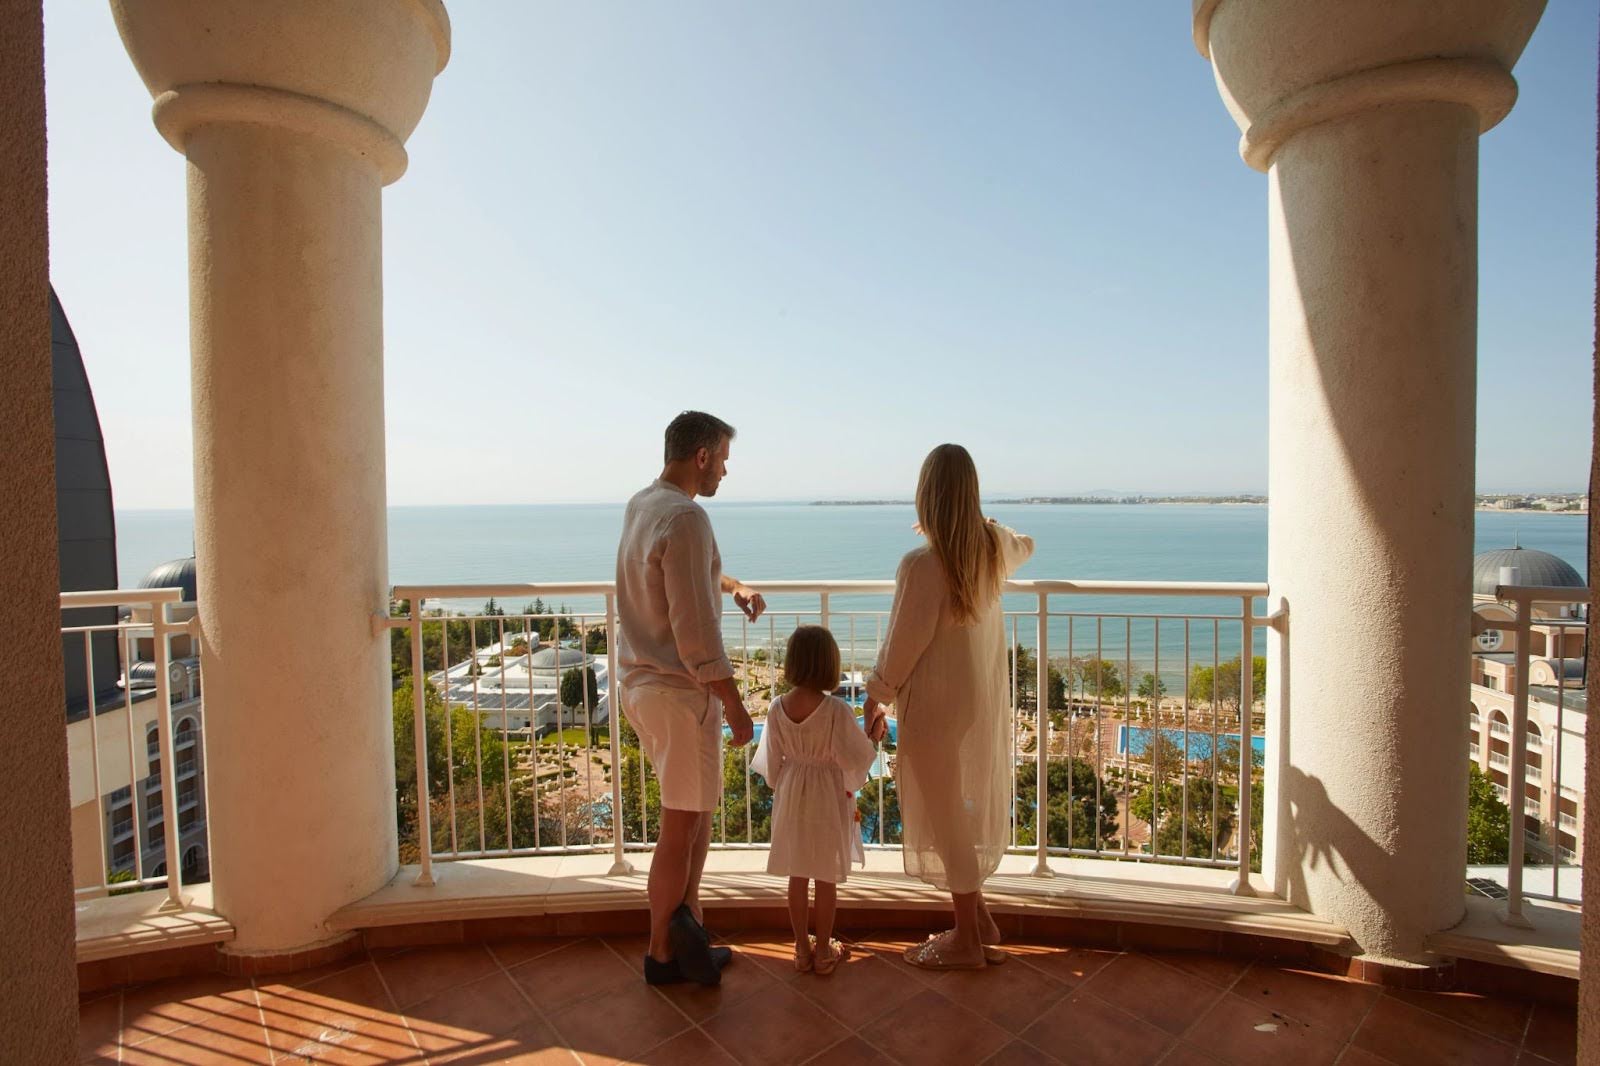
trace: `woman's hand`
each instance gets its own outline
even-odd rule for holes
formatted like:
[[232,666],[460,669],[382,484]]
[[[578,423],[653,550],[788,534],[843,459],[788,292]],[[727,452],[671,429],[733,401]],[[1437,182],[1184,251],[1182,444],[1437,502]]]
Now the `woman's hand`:
[[863,706],[863,728],[867,736],[875,743],[882,741],[887,732],[886,713],[878,702],[868,695]]

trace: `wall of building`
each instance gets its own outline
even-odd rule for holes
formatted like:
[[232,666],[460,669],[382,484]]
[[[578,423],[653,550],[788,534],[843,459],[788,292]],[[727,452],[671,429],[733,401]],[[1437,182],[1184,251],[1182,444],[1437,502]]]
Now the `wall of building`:
[[[1579,1062],[1600,1062],[1600,848],[1594,848],[1585,855],[1584,900],[1580,973],[1579,1034]],[[1597,282],[1595,372],[1592,384],[1595,394],[1588,530],[1589,572],[1586,576],[1591,593],[1591,618],[1594,604],[1592,594],[1595,584],[1594,561],[1600,549],[1600,424],[1600,256],[1597,256],[1596,272]],[[1600,795],[1600,729],[1586,735],[1586,776],[1585,795]],[[1600,640],[1589,641],[1586,674],[1588,707],[1600,707]],[[1600,804],[1594,804],[1585,812],[1584,835],[1593,838],[1600,832]]]
[[39,0],[0,0],[0,187],[6,191],[0,223],[0,381],[0,454],[7,456],[0,473],[0,633],[0,676],[6,677],[0,708],[7,735],[7,803],[0,806],[0,852],[12,858],[16,875],[0,879],[0,1021],[0,1062],[51,1063],[75,1061],[77,1034],[76,981],[62,650],[59,629],[59,583],[50,338],[42,8]]

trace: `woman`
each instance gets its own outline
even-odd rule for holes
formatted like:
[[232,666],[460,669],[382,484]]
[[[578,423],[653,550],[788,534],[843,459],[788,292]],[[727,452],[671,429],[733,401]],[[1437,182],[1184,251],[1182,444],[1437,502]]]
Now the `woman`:
[[982,898],[982,882],[994,872],[1008,843],[1010,779],[1005,645],[1000,598],[1003,581],[1033,553],[1033,541],[982,516],[977,475],[970,454],[959,445],[943,444],[932,450],[922,466],[916,493],[917,526],[928,542],[906,554],[899,567],[889,626],[877,666],[868,679],[865,715],[874,740],[885,733],[883,704],[897,707],[899,749],[896,774],[903,824],[903,853],[906,872],[952,894],[955,927],[906,951],[907,961],[928,969],[977,969],[1006,957],[988,946],[999,942],[999,932]]

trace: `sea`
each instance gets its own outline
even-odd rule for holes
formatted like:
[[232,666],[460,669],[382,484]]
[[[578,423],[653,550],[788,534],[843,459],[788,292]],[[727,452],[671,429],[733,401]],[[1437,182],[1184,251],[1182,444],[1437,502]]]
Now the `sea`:
[[[985,512],[1035,539],[1036,553],[1015,577],[1069,580],[1265,582],[1267,551],[1267,505],[1242,504],[993,504]],[[606,581],[612,578],[623,505],[609,504],[394,507],[389,510],[389,569],[393,584],[490,584]],[[707,502],[727,572],[758,588],[764,580],[892,579],[900,557],[919,542],[911,505]],[[1119,664],[1130,678],[1150,671],[1177,685],[1192,666],[1238,655],[1240,638],[1238,599],[1052,596],[1048,655],[1094,656]],[[1519,545],[1553,553],[1586,573],[1586,515],[1481,511],[1476,514],[1476,552]],[[191,511],[126,510],[117,512],[118,569],[122,587],[131,587],[158,564],[193,552],[193,516]],[[889,608],[887,597],[833,596],[829,607],[847,662],[869,663]],[[818,620],[816,596],[776,596],[769,599],[769,617],[751,626],[730,618],[724,632],[731,646],[765,647],[799,622]],[[1008,637],[1031,649],[1038,640],[1035,598],[1025,595],[1006,597]],[[574,613],[601,610],[598,599],[563,604]],[[443,607],[471,610],[482,603],[452,600]],[[1263,654],[1265,633],[1257,633],[1256,654]]]

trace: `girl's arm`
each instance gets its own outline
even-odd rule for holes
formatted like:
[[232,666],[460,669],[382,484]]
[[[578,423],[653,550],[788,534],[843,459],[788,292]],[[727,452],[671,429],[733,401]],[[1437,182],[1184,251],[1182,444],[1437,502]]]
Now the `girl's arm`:
[[750,763],[750,770],[763,778],[771,788],[775,785],[775,780],[781,770],[782,763],[781,740],[776,737],[774,723],[776,703],[769,710],[755,754]]

